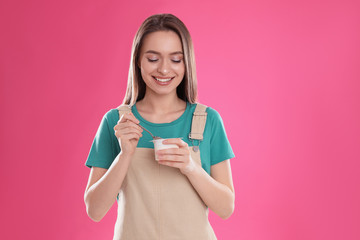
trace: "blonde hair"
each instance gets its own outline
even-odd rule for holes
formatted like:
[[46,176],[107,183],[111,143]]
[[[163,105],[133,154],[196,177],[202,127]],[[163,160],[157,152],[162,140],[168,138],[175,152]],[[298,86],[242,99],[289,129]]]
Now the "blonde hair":
[[139,59],[140,51],[144,38],[147,34],[158,31],[173,31],[178,35],[181,41],[184,55],[185,72],[183,80],[177,88],[177,94],[180,99],[194,104],[197,100],[197,86],[196,69],[195,58],[192,40],[188,30],[182,21],[172,14],[158,14],[148,17],[139,28],[134,38],[132,46],[127,88],[125,96],[122,104],[133,105],[138,101],[144,98],[146,87],[141,75],[141,71],[137,63]]

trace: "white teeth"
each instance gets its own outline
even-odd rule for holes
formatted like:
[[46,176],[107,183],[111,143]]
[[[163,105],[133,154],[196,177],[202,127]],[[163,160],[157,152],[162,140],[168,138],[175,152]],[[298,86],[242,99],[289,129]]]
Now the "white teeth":
[[171,80],[173,78],[164,79],[160,79],[155,77],[156,80],[162,82],[167,82]]

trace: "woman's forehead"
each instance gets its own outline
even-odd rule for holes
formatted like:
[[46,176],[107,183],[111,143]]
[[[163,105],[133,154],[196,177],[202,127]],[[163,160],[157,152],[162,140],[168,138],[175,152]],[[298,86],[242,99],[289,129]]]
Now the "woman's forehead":
[[160,55],[164,54],[167,55],[182,54],[182,45],[181,41],[179,37],[175,32],[171,31],[158,31],[149,34],[144,38],[143,43],[142,49],[144,53],[158,54]]

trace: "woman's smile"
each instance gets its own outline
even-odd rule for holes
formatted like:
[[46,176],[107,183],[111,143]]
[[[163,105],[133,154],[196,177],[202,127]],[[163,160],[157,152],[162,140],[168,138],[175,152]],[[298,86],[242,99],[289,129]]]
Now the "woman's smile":
[[175,77],[161,78],[153,76],[154,79],[156,83],[163,86],[168,85],[169,85],[174,78]]

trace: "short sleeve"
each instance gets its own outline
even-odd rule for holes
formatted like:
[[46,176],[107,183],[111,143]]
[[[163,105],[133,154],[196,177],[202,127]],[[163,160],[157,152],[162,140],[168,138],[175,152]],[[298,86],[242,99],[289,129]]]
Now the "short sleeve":
[[110,134],[114,134],[113,129],[109,127],[108,114],[109,116],[110,111],[104,115],[102,119],[99,127],[97,131],[91,147],[89,153],[88,157],[85,164],[88,167],[99,167],[103,168],[108,169],[112,163],[115,157],[114,154],[114,149],[113,136]]
[[223,121],[219,113],[215,110],[209,107],[207,111],[210,123],[211,123],[211,128],[210,151],[210,164],[213,165],[228,159],[235,157],[227,136],[223,122]]

